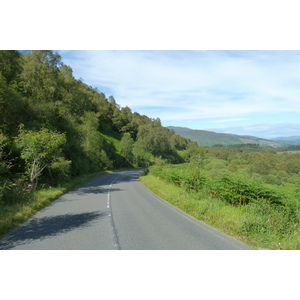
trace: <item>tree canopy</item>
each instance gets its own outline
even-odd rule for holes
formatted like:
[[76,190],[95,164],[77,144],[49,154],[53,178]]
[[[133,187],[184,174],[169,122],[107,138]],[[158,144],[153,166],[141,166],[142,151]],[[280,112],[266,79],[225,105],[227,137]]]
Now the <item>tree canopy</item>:
[[87,85],[80,79],[75,79],[71,67],[64,64],[59,54],[49,50],[37,51],[0,51],[0,101],[1,171],[1,187],[6,182],[13,182],[25,177],[30,183],[54,181],[54,177],[60,177],[59,172],[71,176],[106,169],[134,166],[147,166],[153,163],[157,156],[169,162],[179,162],[184,160],[184,156],[178,154],[186,150],[189,141],[162,126],[159,118],[153,119],[132,111],[128,106],[120,107],[113,95],[107,96],[97,89]]

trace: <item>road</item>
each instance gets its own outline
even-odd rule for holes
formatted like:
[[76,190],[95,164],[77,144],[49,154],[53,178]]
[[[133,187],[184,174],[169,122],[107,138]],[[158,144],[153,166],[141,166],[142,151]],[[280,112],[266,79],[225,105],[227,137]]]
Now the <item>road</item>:
[[249,247],[217,230],[189,216],[152,193],[139,182],[138,177],[141,170],[130,170],[112,173],[100,176],[85,183],[59,198],[50,205],[39,212],[22,225],[13,230],[0,241],[0,249],[33,250],[111,250],[214,250],[220,249],[225,250],[247,250]]

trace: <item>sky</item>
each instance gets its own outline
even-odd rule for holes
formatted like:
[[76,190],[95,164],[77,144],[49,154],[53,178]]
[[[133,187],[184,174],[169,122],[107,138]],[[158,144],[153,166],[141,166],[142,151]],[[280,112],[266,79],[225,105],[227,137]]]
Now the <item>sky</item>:
[[160,118],[163,126],[178,126],[210,131],[256,136],[264,138],[273,138],[281,136],[300,136],[300,51],[250,50],[233,51],[229,50],[163,50],[159,51],[151,50],[147,51],[141,50],[80,50],[68,51],[59,51],[63,62],[72,68],[74,77],[99,90],[107,96],[113,95],[117,103],[123,107],[128,106],[131,110],[153,118]]

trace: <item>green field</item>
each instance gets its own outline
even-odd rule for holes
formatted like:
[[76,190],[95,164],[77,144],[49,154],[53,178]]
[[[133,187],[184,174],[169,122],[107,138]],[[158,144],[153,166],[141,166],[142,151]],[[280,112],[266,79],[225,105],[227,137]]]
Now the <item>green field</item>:
[[[299,177],[300,158],[298,154],[290,155],[267,151],[260,153],[218,153],[207,149],[206,157],[200,161],[176,165],[164,164],[150,167],[147,176],[142,176],[141,181],[155,193],[196,218],[205,222],[235,237],[256,249],[264,248],[271,249],[300,249],[300,227],[299,216],[300,200]],[[224,154],[222,159],[219,155]]]

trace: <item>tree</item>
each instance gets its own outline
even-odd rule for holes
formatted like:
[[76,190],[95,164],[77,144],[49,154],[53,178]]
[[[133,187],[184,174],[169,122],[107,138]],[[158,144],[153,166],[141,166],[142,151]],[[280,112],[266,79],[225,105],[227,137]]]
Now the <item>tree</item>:
[[46,167],[51,165],[55,160],[61,157],[62,147],[66,142],[65,134],[60,133],[52,132],[47,129],[41,129],[40,131],[36,131],[24,130],[24,126],[20,126],[19,134],[16,139],[16,143],[17,147],[21,149],[21,158],[25,160],[28,169],[27,171],[29,176],[30,184],[35,188],[37,184],[39,178]]
[[9,172],[11,168],[12,164],[11,163],[6,157],[4,149],[8,142],[8,138],[0,131],[0,201],[2,197],[5,190],[10,188],[10,181],[8,178]]
[[24,59],[23,70],[21,74],[21,85],[27,95],[33,98],[39,103],[41,101],[54,101],[58,96],[59,90],[58,79],[60,63],[61,58],[58,53],[54,53],[51,51],[32,51],[32,53],[28,53],[24,55]]
[[139,131],[137,136],[139,141],[143,142],[145,146],[145,149],[151,153],[155,156],[165,156],[172,153],[172,147],[170,139],[172,135],[172,132],[165,128],[161,126],[156,122],[150,122],[150,123],[143,125],[139,126]]
[[6,81],[8,84],[12,82],[21,71],[22,69],[20,63],[21,59],[21,55],[18,51],[14,50],[1,50],[0,53],[0,73],[5,77]]
[[16,132],[19,124],[21,122],[25,119],[28,114],[28,110],[21,96],[15,89],[12,85],[7,84],[5,78],[0,71],[0,127],[6,135],[8,133]]
[[154,163],[154,158],[152,154],[146,150],[145,145],[142,140],[138,140],[134,145],[133,148],[134,164],[137,166],[145,166],[147,167],[153,163]]
[[187,146],[187,151],[189,155],[189,161],[192,162],[203,162],[206,158],[206,152],[204,148],[199,146],[197,143],[198,142],[189,142]]
[[263,175],[269,174],[272,170],[276,169],[276,164],[277,166],[276,159],[276,155],[271,151],[262,151],[264,152],[257,153],[253,153],[250,167],[250,171],[256,173]]
[[81,119],[82,123],[79,127],[81,135],[82,144],[81,145],[83,150],[85,154],[88,158],[90,162],[90,170],[99,170],[99,168],[105,169],[110,168],[113,166],[107,154],[108,153],[105,141],[98,130],[99,125],[98,114],[90,111],[85,111],[83,116]]
[[133,155],[132,151],[134,142],[132,138],[131,137],[130,133],[126,132],[123,136],[121,140],[120,151],[122,156],[131,164],[133,163]]

